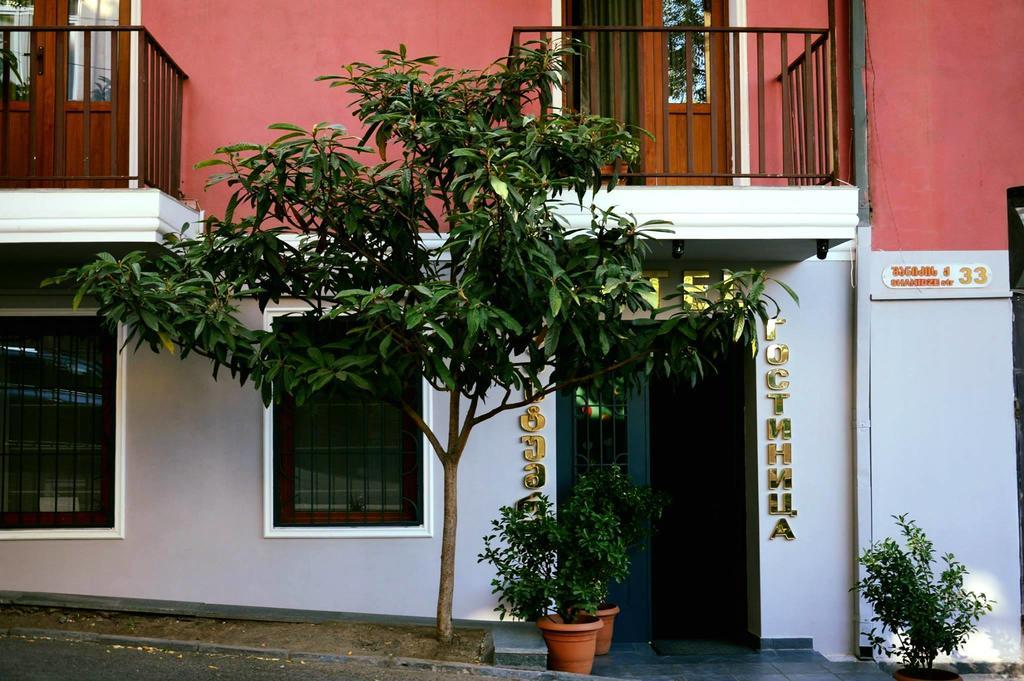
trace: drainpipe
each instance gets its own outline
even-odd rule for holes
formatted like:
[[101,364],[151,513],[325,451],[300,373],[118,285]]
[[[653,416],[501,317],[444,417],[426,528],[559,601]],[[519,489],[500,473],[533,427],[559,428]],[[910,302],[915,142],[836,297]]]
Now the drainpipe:
[[[853,431],[855,486],[855,557],[874,540],[872,524],[870,362],[871,336],[871,222],[868,168],[868,127],[865,85],[866,47],[866,0],[850,0],[851,93],[853,124],[853,179],[859,191],[859,221],[856,231],[853,371],[854,375],[854,398]],[[871,649],[863,632],[870,629],[869,621],[872,615],[870,608],[862,598],[856,596],[857,626],[857,655],[871,660]],[[863,577],[863,570],[857,562],[855,569],[858,581]]]

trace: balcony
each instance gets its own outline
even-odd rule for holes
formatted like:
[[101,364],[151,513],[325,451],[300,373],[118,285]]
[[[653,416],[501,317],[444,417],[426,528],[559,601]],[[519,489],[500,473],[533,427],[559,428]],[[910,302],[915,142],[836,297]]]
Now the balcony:
[[[837,102],[833,28],[747,27],[712,25],[713,10],[705,12],[705,25],[614,25],[517,26],[512,31],[511,49],[572,43],[577,53],[566,65],[567,73],[553,97],[551,107],[610,117],[649,132],[654,139],[642,135],[640,160],[632,167],[606,168],[605,173],[616,172],[625,191],[616,190],[614,199],[599,194],[595,203],[614,205],[641,218],[668,222],[661,239],[687,239],[687,252],[695,257],[776,260],[792,260],[815,256],[823,242],[831,247],[853,239],[857,222],[857,189],[839,186]],[[582,224],[588,217],[571,207],[564,209],[568,220]]]
[[[92,248],[88,244],[159,244],[165,235],[199,219],[198,212],[180,203],[180,183],[183,86],[188,76],[145,28],[137,26],[82,25],[13,27],[0,25],[0,44],[9,54],[0,72],[0,244],[76,244],[75,250]],[[17,248],[5,246],[5,256],[16,257]]]
[[182,88],[187,76],[145,28],[133,26],[0,27],[0,45],[14,54],[15,64],[5,63],[0,78],[0,187],[100,188],[148,186],[177,197],[180,183]]
[[837,99],[830,28],[772,28],[701,26],[522,26],[513,28],[512,47],[572,43],[579,54],[568,62],[568,75],[553,98],[556,106],[585,113],[611,117],[651,133],[655,139],[641,138],[642,156],[639,166],[619,169],[619,176],[644,184],[737,184],[741,180],[773,185],[831,184],[837,179]]

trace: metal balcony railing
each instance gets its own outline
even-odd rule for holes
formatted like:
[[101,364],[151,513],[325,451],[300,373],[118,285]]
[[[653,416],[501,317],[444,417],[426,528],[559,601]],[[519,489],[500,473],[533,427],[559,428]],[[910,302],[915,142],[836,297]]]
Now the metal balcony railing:
[[609,116],[652,133],[654,140],[641,137],[641,161],[634,167],[619,169],[619,175],[639,184],[731,184],[754,181],[764,184],[824,184],[836,181],[838,152],[836,82],[832,30],[828,28],[672,26],[522,26],[513,28],[512,49],[571,43],[578,53],[566,63],[567,74],[554,98],[555,105],[579,112]]
[[12,56],[4,60],[0,77],[0,188],[92,188],[150,186],[178,197],[180,184],[182,93],[187,75],[144,27],[136,26],[77,26],[0,27],[0,45]]

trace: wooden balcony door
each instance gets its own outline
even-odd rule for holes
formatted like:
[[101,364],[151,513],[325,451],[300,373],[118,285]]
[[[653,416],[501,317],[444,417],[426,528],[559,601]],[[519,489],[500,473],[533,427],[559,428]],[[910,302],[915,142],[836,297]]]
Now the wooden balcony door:
[[[641,55],[642,73],[641,125],[655,135],[655,140],[645,142],[643,149],[644,172],[654,173],[711,175],[729,174],[731,153],[728,35],[722,33],[687,31],[645,34]],[[728,25],[726,0],[643,0],[643,25],[663,27],[682,26],[724,27]],[[730,179],[707,177],[671,177],[648,180],[648,184],[700,185],[731,184]]]
[[[580,30],[571,36],[584,43],[583,54],[573,63],[572,104],[582,111],[613,117],[629,125],[638,126],[654,134],[655,140],[642,139],[642,167],[629,170],[655,176],[642,179],[645,184],[701,184],[730,183],[729,179],[705,176],[730,173],[730,149],[728,35],[698,30],[704,27],[727,27],[727,0],[567,0],[564,8],[567,25],[586,27],[620,27],[606,32]],[[644,32],[630,27],[684,28],[688,30]],[[701,175],[706,177],[677,177],[684,174]]]
[[[125,187],[128,170],[130,39],[127,33],[116,33],[103,28],[130,24],[130,0],[0,0],[0,29],[52,27],[56,30],[22,31],[12,30],[6,34],[7,47],[14,53],[16,68],[4,69],[0,101],[0,187]],[[96,27],[86,32],[73,28]]]

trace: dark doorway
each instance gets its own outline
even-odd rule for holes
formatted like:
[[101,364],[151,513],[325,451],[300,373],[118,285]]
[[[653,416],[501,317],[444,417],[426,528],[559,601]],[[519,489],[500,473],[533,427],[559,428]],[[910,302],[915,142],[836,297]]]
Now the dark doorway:
[[649,389],[650,477],[653,486],[670,494],[672,501],[652,543],[651,559],[653,640],[706,639],[739,642],[745,641],[747,628],[746,538],[743,354],[737,351],[714,373],[694,387],[654,381]]

